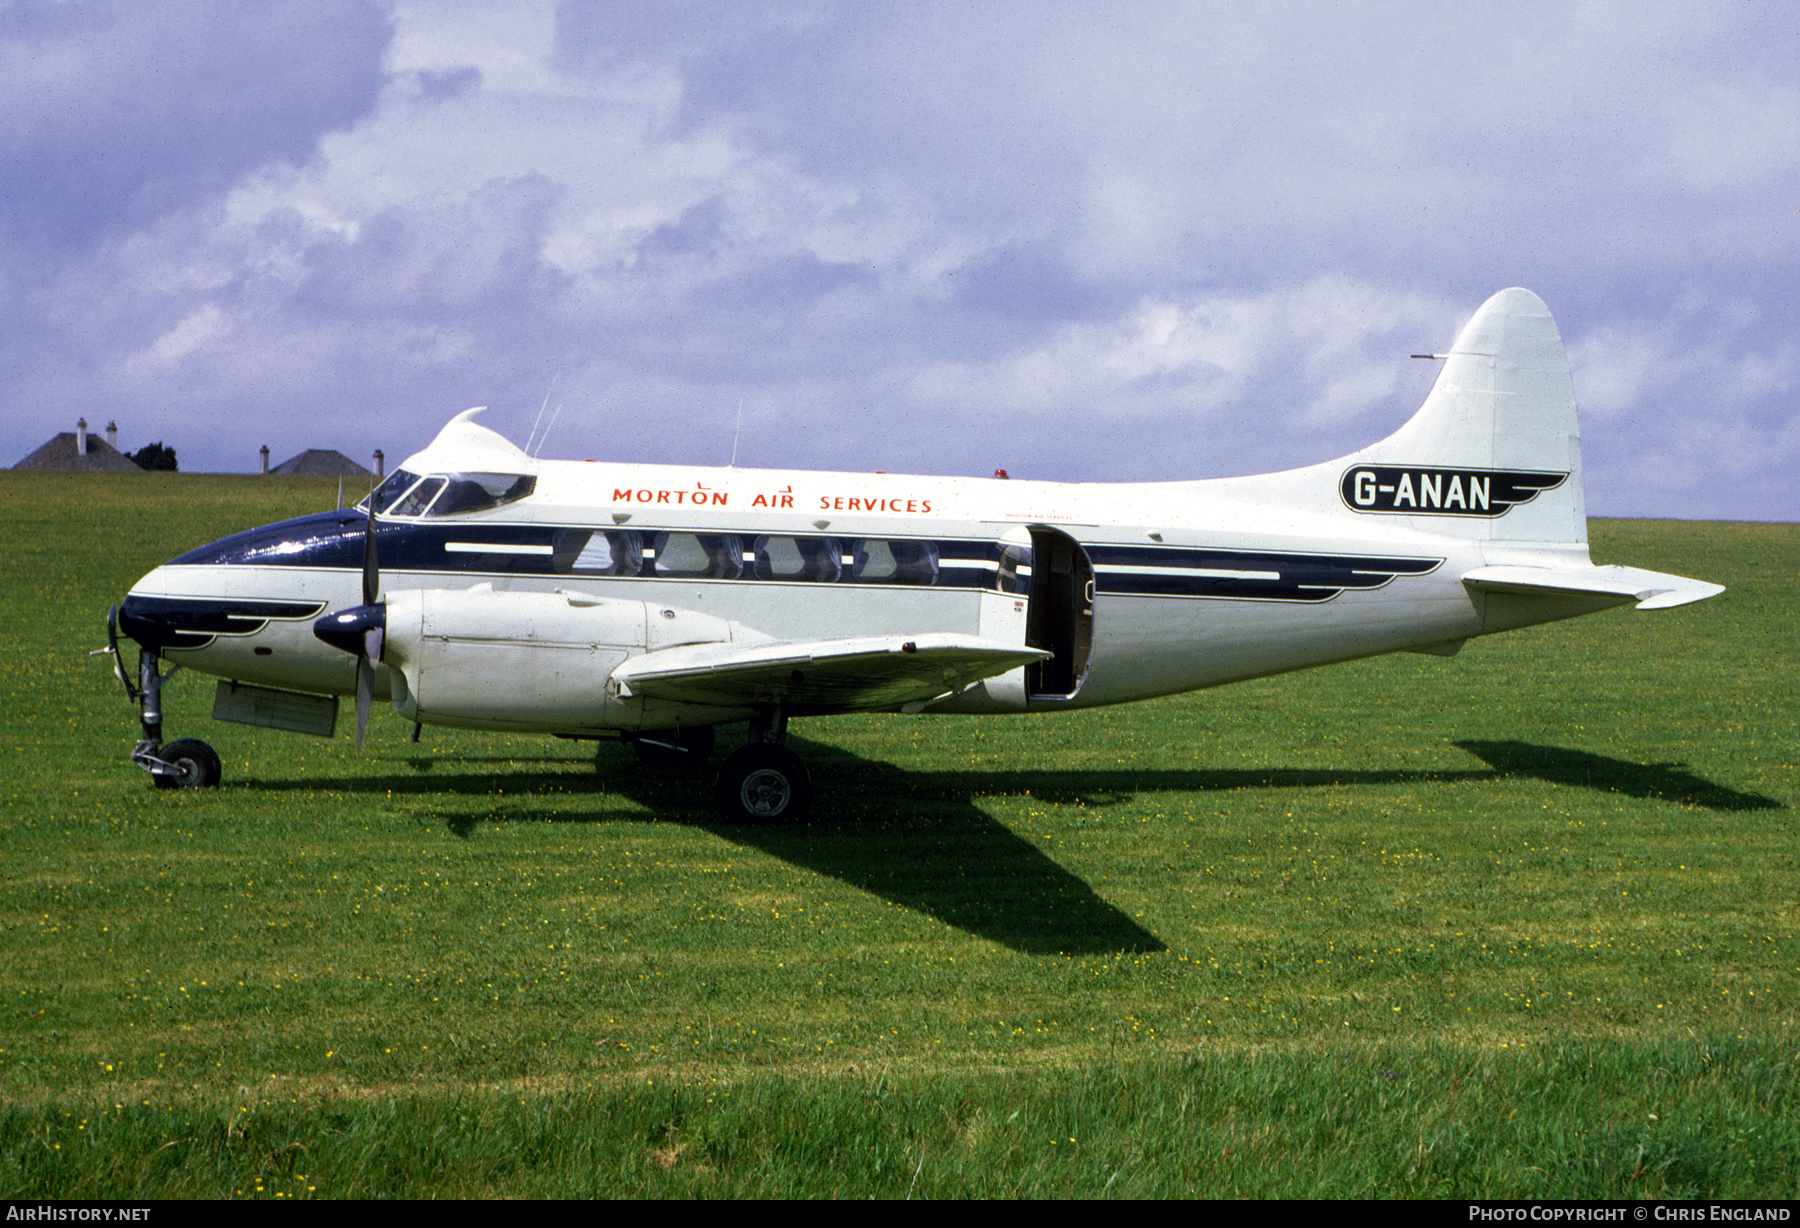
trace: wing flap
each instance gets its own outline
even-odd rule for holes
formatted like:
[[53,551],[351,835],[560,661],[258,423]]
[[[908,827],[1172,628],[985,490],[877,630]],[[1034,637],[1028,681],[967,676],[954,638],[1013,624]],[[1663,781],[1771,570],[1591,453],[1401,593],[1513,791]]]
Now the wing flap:
[[1044,650],[993,642],[955,632],[905,637],[887,636],[824,640],[697,644],[659,650],[633,657],[613,670],[608,684],[621,699],[636,696],[729,707],[780,703],[795,708],[845,711],[886,709],[933,699],[1052,655]]
[[1675,607],[1709,598],[1724,591],[1723,586],[1679,576],[1617,565],[1583,568],[1547,568],[1527,566],[1505,565],[1477,568],[1462,575],[1463,583],[1491,591],[1549,595],[1575,595],[1635,602],[1638,609],[1649,610]]

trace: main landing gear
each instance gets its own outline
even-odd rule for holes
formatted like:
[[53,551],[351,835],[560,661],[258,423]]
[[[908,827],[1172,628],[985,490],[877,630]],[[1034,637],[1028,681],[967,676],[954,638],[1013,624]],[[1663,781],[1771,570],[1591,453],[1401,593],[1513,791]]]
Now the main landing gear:
[[729,755],[719,772],[714,787],[715,802],[725,820],[733,822],[767,824],[797,822],[804,818],[812,801],[812,784],[809,771],[800,757],[784,746],[768,743],[752,743]]
[[785,746],[786,718],[780,707],[761,710],[751,722],[749,743],[730,755],[719,770],[713,796],[723,818],[732,822],[768,824],[800,822],[809,811],[813,794],[811,775],[802,759]]
[[[814,794],[810,773],[800,757],[784,745],[786,726],[785,716],[779,707],[763,709],[751,720],[749,743],[729,755],[715,776],[714,799],[722,818],[731,823],[773,824],[798,822],[806,816]],[[639,757],[648,767],[696,769],[706,762],[715,745],[715,728],[701,726],[640,734],[630,738]]]
[[116,674],[128,695],[139,707],[142,735],[130,756],[131,762],[150,773],[155,787],[161,789],[218,787],[223,776],[220,757],[206,742],[196,739],[183,739],[163,745],[161,689],[181,668],[178,664],[162,672],[160,653],[148,648],[140,648],[136,685],[125,672],[119,652],[117,633],[117,606],[109,612],[107,627],[110,648],[98,651],[111,653]]
[[[749,743],[730,754],[717,772],[713,796],[721,817],[730,823],[775,824],[799,822],[807,815],[813,798],[813,787],[809,770],[799,756],[785,746],[785,716],[779,707],[760,710],[751,722]],[[716,744],[716,731],[709,725],[635,734],[627,738],[646,767],[669,770],[696,770],[706,763]]]

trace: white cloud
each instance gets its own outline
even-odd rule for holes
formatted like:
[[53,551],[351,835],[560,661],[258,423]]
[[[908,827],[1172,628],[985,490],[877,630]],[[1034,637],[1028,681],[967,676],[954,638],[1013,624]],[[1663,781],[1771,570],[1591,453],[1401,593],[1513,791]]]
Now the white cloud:
[[[738,403],[786,449],[766,462],[982,467],[998,438],[1038,473],[1178,476],[1287,465],[1367,443],[1409,413],[1432,372],[1404,355],[1439,347],[1492,290],[1522,282],[1546,295],[1568,334],[1594,452],[1589,503],[1603,509],[1657,490],[1660,507],[1800,515],[1800,495],[1772,458],[1791,455],[1795,345],[1787,334],[1800,225],[1791,204],[1800,147],[1800,80],[1784,15],[1684,1],[1477,8],[1123,3],[617,5],[610,0],[400,1],[384,12],[346,1],[321,19],[303,2],[250,29],[232,9],[183,0],[162,21],[103,6],[50,9],[82,38],[0,28],[0,105],[15,191],[0,271],[13,310],[1,345],[17,406],[138,398],[143,412],[266,421],[270,444],[406,452],[456,408],[489,400],[497,424],[528,423],[553,371],[569,404],[559,438],[587,430],[657,460],[713,455]],[[1747,450],[1729,492],[1703,478],[1715,437]],[[185,32],[211,26],[248,33],[183,52]],[[20,456],[42,431],[9,427]]]
[[1426,298],[1328,276],[1291,289],[1251,294],[1196,295],[1183,301],[1151,300],[1110,321],[1064,325],[1045,343],[983,363],[936,364],[919,372],[908,384],[910,395],[928,403],[997,402],[1020,414],[1192,420],[1226,411],[1288,413],[1298,426],[1340,428],[1391,396],[1410,343],[1440,333],[1448,311]]
[[1670,156],[1688,180],[1704,190],[1756,188],[1800,171],[1800,92],[1787,85],[1760,83],[1747,86],[1720,83],[1671,100],[1666,107],[1670,124]]
[[1568,347],[1575,385],[1578,406],[1585,415],[1614,419],[1637,407],[1646,394],[1666,382],[1683,374],[1689,360],[1675,349],[1672,330],[1664,328],[1647,330],[1611,326],[1590,333],[1577,343]]
[[226,335],[230,326],[223,312],[214,303],[207,303],[186,317],[173,328],[156,339],[148,349],[127,359],[125,364],[128,371],[142,371],[147,368],[173,366],[194,352],[210,345]]

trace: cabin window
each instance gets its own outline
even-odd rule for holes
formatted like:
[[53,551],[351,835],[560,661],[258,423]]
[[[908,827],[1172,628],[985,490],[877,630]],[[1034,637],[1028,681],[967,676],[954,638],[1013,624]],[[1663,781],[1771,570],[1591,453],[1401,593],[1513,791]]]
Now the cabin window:
[[439,477],[431,477],[420,482],[389,508],[390,514],[398,516],[422,516],[433,499],[445,485],[446,479]]
[[558,530],[553,539],[553,569],[558,572],[617,577],[635,577],[641,573],[644,555],[641,533],[630,531],[608,531]]
[[894,584],[931,585],[938,579],[939,555],[936,544],[930,541],[862,539],[857,541],[853,557],[852,579],[860,582]]
[[728,535],[673,532],[656,534],[648,551],[654,575],[659,578],[700,579],[733,579],[740,575],[742,546],[739,537]]
[[842,547],[836,539],[824,537],[760,536],[754,539],[752,550],[746,560],[752,562],[756,579],[812,582],[835,582],[839,577],[842,566]]
[[487,510],[520,500],[530,495],[535,488],[535,476],[475,472],[446,474],[447,487],[426,515],[434,517],[447,516]]

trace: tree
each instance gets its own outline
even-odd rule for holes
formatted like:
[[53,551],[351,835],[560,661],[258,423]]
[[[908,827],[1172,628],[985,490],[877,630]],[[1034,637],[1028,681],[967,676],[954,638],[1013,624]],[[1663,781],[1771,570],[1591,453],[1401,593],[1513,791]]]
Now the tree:
[[166,447],[160,442],[149,444],[130,455],[130,459],[141,468],[147,470],[178,471],[176,452],[173,448]]

